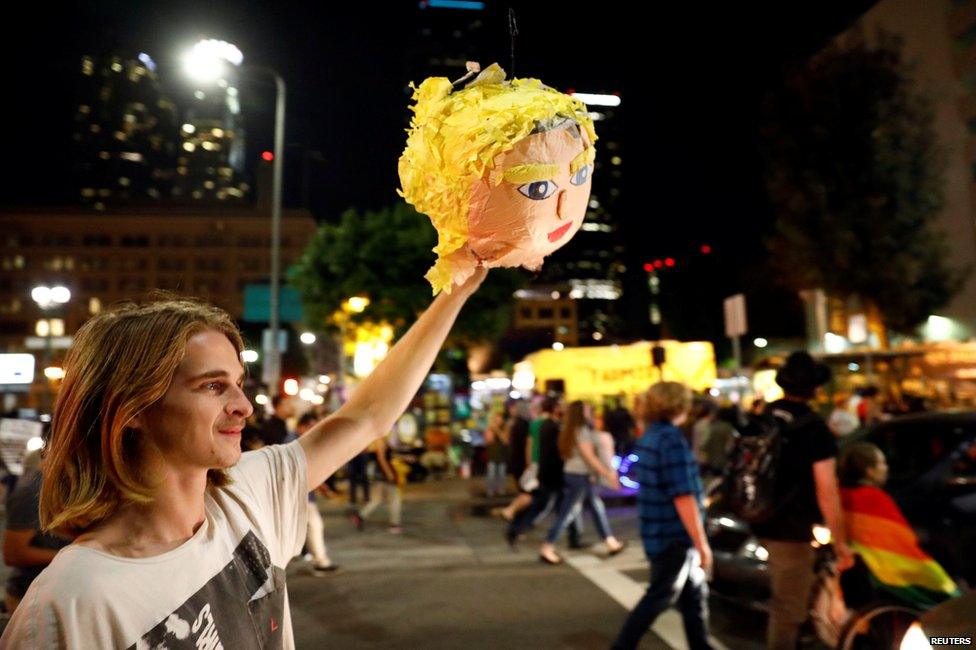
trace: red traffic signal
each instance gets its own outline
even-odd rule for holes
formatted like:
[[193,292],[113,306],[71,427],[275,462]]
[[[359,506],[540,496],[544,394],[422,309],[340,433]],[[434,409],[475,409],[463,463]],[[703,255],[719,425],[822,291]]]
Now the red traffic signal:
[[665,266],[670,267],[676,266],[675,265],[675,261],[674,259],[669,257],[670,258],[666,258],[664,262]]
[[262,160],[266,162],[272,162],[274,159],[274,153],[271,151],[264,151],[261,155]]
[[645,272],[652,272],[654,268],[654,266],[652,263],[648,262],[643,265],[643,268]]
[[713,251],[712,250],[711,246],[707,244],[703,244],[700,248],[701,253],[704,254],[709,254]]

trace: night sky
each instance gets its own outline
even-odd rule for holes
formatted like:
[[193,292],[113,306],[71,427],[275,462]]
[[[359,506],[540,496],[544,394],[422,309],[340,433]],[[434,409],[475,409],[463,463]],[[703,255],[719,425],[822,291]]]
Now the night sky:
[[[621,93],[625,138],[624,220],[638,237],[641,254],[681,256],[705,241],[730,251],[731,259],[762,255],[761,239],[770,219],[763,192],[756,133],[760,100],[788,62],[815,52],[874,3],[872,1],[767,3],[768,7],[697,2],[680,9],[659,3],[609,2],[589,3],[489,2],[484,14],[486,41],[481,63],[496,61],[511,69],[506,10],[515,7],[519,31],[515,46],[515,74],[538,77],[556,89]],[[5,82],[4,121],[8,138],[0,205],[71,203],[64,152],[69,150],[70,122],[75,106],[70,87],[83,53],[147,51],[156,61],[163,79],[176,84],[178,53],[202,36],[234,41],[244,53],[246,62],[276,68],[288,82],[287,140],[289,165],[286,193],[293,203],[301,198],[300,153],[306,149],[321,151],[325,161],[310,163],[311,206],[318,219],[329,219],[348,206],[376,207],[396,200],[396,162],[403,145],[407,103],[403,59],[419,13],[415,2],[107,2],[94,0],[62,10],[40,5],[16,23],[9,21],[0,52]],[[251,82],[245,108],[251,159],[270,146],[273,114],[273,86]]]

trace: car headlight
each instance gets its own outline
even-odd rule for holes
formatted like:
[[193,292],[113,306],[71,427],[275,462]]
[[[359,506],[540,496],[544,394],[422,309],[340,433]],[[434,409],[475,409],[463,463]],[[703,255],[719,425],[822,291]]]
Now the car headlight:
[[902,650],[931,650],[932,648],[927,636],[918,622],[914,622],[910,627],[904,636],[899,647]]
[[750,541],[744,545],[743,549],[745,556],[764,562],[768,560],[769,556],[768,550],[762,545],[752,541]]

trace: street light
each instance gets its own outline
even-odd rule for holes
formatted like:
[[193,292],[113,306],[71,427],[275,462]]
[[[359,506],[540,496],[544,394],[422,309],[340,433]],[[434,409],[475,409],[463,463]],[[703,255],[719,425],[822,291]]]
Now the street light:
[[[272,391],[276,391],[280,377],[281,357],[278,346],[280,274],[280,233],[284,148],[284,132],[286,85],[281,76],[271,68],[249,65],[241,71],[263,72],[274,77],[276,89],[272,197],[270,296],[269,304],[270,312],[269,324],[271,345],[267,352],[264,371],[264,378]],[[209,39],[198,42],[184,58],[184,67],[190,76],[200,81],[216,81],[226,72],[228,64],[241,68],[244,56],[237,47],[227,42]]]
[[70,290],[65,287],[60,285],[51,287],[41,285],[33,288],[31,292],[31,297],[41,308],[45,310],[58,305],[67,303],[70,299]]
[[369,298],[362,296],[355,296],[348,299],[342,307],[349,313],[361,313],[369,306],[370,302]]
[[[42,311],[46,312],[69,302],[71,295],[70,290],[60,284],[52,287],[42,285],[32,288],[31,297]],[[52,345],[51,339],[54,334],[51,318],[45,318],[46,327],[42,329],[45,342],[45,351],[43,364],[45,377],[45,406],[50,409],[52,401],[50,381],[54,379],[59,379],[63,377],[63,370],[58,377],[59,368],[56,370],[49,366],[51,357]]]

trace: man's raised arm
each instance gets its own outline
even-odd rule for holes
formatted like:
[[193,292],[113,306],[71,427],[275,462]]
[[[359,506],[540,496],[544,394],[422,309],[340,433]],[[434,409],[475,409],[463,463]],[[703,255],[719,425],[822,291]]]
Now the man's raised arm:
[[462,285],[455,285],[450,294],[441,293],[393,348],[388,355],[355,390],[347,402],[331,416],[318,423],[299,439],[307,457],[309,490],[313,489],[364,448],[375,438],[386,434],[406,408],[424,380],[463,305],[480,285],[487,273],[487,269],[479,268],[471,278]]

